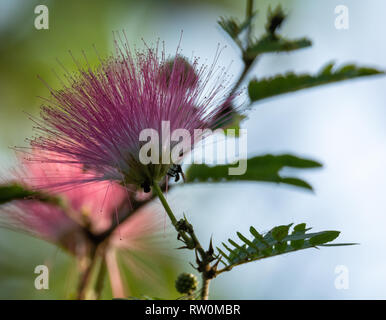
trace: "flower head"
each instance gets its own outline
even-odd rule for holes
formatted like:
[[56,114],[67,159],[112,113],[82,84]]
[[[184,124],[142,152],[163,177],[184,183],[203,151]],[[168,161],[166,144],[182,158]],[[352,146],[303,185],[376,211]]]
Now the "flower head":
[[[141,131],[150,129],[161,135],[163,123],[167,122],[170,130],[183,129],[193,136],[195,129],[210,129],[228,114],[223,112],[229,105],[231,98],[227,98],[224,82],[227,77],[223,69],[216,69],[215,62],[211,67],[199,66],[197,58],[189,64],[187,60],[178,53],[173,60],[166,59],[163,51],[160,55],[158,47],[132,53],[125,42],[119,46],[116,40],[116,54],[105,60],[95,70],[79,68],[79,73],[75,76],[68,74],[68,84],[61,90],[50,89],[51,97],[42,108],[38,128],[44,134],[31,141],[32,146],[47,154],[38,160],[49,162],[57,162],[77,164],[95,173],[92,180],[115,180],[122,184],[147,185],[164,177],[171,164],[164,161],[143,164],[140,158],[140,151],[144,144],[140,139]],[[54,159],[48,155],[52,152],[64,156],[64,159]],[[163,154],[164,146],[162,141],[157,154]],[[178,143],[172,141],[171,148]]]
[[[32,198],[14,201],[9,205],[2,208],[2,223],[10,228],[28,233],[48,241],[58,244],[75,253],[77,250],[76,246],[85,242],[85,230],[97,234],[107,229],[115,218],[115,213],[127,200],[127,191],[120,185],[105,181],[93,182],[80,186],[72,187],[68,182],[87,179],[92,175],[89,173],[85,173],[80,165],[75,165],[59,163],[34,162],[21,158],[19,167],[14,170],[12,182],[23,186],[31,190],[38,189],[48,194],[61,199],[61,205],[56,204]],[[41,185],[51,185],[51,188],[41,189]],[[56,187],[63,184],[67,185],[66,189]],[[33,156],[38,156],[38,152],[34,150]],[[51,154],[52,158],[56,156]]]
[[[129,207],[128,196],[133,195],[118,184],[106,181],[89,182],[80,186],[76,184],[72,186],[70,181],[88,181],[92,175],[90,171],[85,172],[80,165],[63,163],[63,156],[51,154],[52,159],[58,158],[58,163],[36,162],[21,158],[19,165],[14,171],[10,183],[19,185],[31,191],[37,190],[47,196],[17,200],[2,206],[0,212],[0,225],[21,232],[26,233],[58,245],[77,257],[80,270],[84,270],[91,257],[92,252],[103,242],[104,252],[114,296],[119,297],[125,296],[128,290],[124,285],[121,271],[118,267],[117,254],[126,255],[125,263],[133,271],[146,273],[146,277],[153,277],[146,269],[143,262],[136,256],[144,253],[150,257],[154,257],[156,244],[150,239],[158,234],[159,222],[154,215],[154,210],[144,209],[137,209],[134,213]],[[117,226],[116,221],[120,212],[127,212],[131,212],[125,221]],[[108,237],[103,238],[98,242],[94,241],[112,227],[114,227]],[[39,157],[39,152],[34,148],[31,158]],[[60,202],[46,200],[60,198]],[[42,189],[41,185],[52,186]]]

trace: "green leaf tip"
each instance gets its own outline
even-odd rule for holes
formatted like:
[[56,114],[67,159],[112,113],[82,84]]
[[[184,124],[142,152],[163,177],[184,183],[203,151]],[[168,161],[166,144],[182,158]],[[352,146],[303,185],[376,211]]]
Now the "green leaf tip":
[[310,244],[314,246],[316,246],[330,242],[334,240],[339,236],[340,232],[338,231],[324,231],[324,232],[314,236],[313,237],[309,239]]
[[291,40],[282,37],[276,36],[274,39],[270,36],[265,35],[258,40],[252,43],[246,51],[245,55],[249,59],[254,59],[261,54],[272,53],[289,52],[305,48],[312,46],[312,41],[306,38],[303,38]]
[[242,22],[238,21],[236,18],[230,17],[229,18],[221,17],[220,18],[217,22],[220,27],[233,39],[236,39],[239,35],[241,33],[249,26],[251,22],[254,17],[254,14],[252,17]]
[[279,29],[286,18],[287,15],[284,12],[280,4],[276,7],[273,11],[269,5],[267,17],[267,22],[265,28],[267,33],[270,34],[274,35],[277,29]]
[[302,158],[289,154],[276,155],[266,154],[267,155],[258,156],[247,159],[247,171],[242,175],[229,175],[228,169],[235,165],[221,165],[210,167],[204,164],[194,164],[190,166],[186,172],[186,182],[196,182],[194,181],[205,182],[247,181],[266,182],[271,182],[289,185],[309,190],[313,190],[312,186],[305,181],[295,177],[286,177],[281,175],[281,170],[284,168],[307,169],[318,168],[322,167],[322,164],[314,160]]
[[257,79],[250,81],[248,88],[249,96],[252,102],[254,102],[275,96],[287,93],[331,83],[367,76],[383,74],[384,72],[373,68],[365,67],[358,67],[352,64],[346,65],[339,68],[334,68],[334,63],[330,63],[323,67],[316,75],[302,74],[297,74],[290,72],[282,75],[278,75],[269,78]]
[[289,229],[292,225],[291,223],[290,225],[286,225],[278,226],[274,228],[271,230],[272,236],[275,240],[280,242],[282,240],[288,235]]
[[10,183],[1,185],[0,186],[0,205],[16,200],[36,200],[53,204],[57,205],[61,205],[61,199],[56,197],[39,191],[35,191],[16,183]]

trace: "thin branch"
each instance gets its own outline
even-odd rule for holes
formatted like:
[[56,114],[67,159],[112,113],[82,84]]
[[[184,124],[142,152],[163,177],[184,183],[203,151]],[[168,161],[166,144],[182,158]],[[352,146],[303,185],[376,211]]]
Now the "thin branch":
[[210,243],[209,251],[205,251],[199,241],[195,233],[192,225],[187,221],[186,217],[178,221],[172,211],[157,182],[153,182],[153,189],[154,193],[158,196],[164,208],[170,219],[178,234],[178,238],[182,237],[185,244],[185,249],[195,250],[197,267],[196,268],[202,275],[203,284],[200,295],[202,300],[207,300],[209,296],[209,286],[210,280],[214,278],[217,267],[217,265],[212,268],[210,264],[215,258],[213,254],[212,240]]
[[89,259],[86,266],[84,271],[80,273],[80,278],[77,290],[77,300],[84,300],[86,297],[87,287],[91,279],[92,270],[96,262],[97,258],[97,251],[95,246],[92,246],[89,256],[84,258]]
[[[242,59],[244,63],[244,66],[242,72],[239,77],[236,83],[231,91],[230,96],[234,95],[237,90],[240,86],[243,81],[254,64],[254,63],[256,59],[257,58],[251,59],[247,56],[246,52],[250,44],[251,38],[252,29],[251,22],[250,23],[247,28],[247,36],[246,47],[244,48],[240,47],[240,48],[242,52]],[[253,15],[253,0],[247,0],[246,13],[246,21],[250,20],[251,21]]]
[[183,239],[187,247],[190,248],[195,248],[191,246],[194,244],[193,243],[191,238],[187,235],[186,231],[181,228],[167,201],[163,194],[163,193],[157,182],[153,182],[153,190],[160,200],[167,214],[176,230]]
[[[253,12],[253,0],[247,0],[246,13],[246,21],[250,20],[252,18]],[[251,23],[250,23],[247,30],[247,48],[248,48],[250,44],[252,28]]]
[[104,286],[104,281],[106,276],[107,268],[105,256],[105,254],[104,253],[101,257],[101,261],[100,266],[97,277],[95,285],[95,299],[98,300],[101,298],[102,293]]
[[205,272],[203,273],[202,274],[202,279],[203,285],[201,291],[201,300],[208,300],[209,298],[209,288],[211,279],[210,279],[205,276]]

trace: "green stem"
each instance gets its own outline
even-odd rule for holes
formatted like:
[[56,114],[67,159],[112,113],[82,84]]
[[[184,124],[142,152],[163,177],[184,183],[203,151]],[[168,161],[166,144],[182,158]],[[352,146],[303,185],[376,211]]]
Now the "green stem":
[[[246,12],[246,20],[251,19],[251,18],[253,14],[253,0],[249,0],[247,1]],[[251,35],[252,27],[251,29],[251,24],[249,24],[247,32],[247,47],[249,47]]]
[[91,278],[91,276],[92,270],[96,262],[97,256],[96,252],[97,252],[96,248],[92,248],[91,251],[89,258],[88,256],[89,261],[84,271],[81,273],[77,291],[77,300],[83,300],[87,297],[86,296],[87,287]]
[[168,204],[166,199],[163,194],[157,182],[154,182],[153,185],[153,191],[156,193],[160,200],[174,227],[177,223],[177,220]]
[[[201,300],[208,300],[209,298],[209,287],[211,279],[207,278],[205,272],[203,272],[202,275],[202,279],[203,285],[201,291]],[[208,268],[210,268],[209,264],[207,267]]]
[[168,215],[172,223],[179,234],[184,240],[186,244],[187,248],[196,250],[196,254],[198,252],[201,257],[201,261],[197,261],[198,265],[198,269],[202,274],[202,279],[203,285],[201,291],[201,300],[207,300],[209,296],[209,285],[212,277],[208,276],[211,270],[210,262],[212,253],[206,252],[202,247],[194,232],[192,227],[190,227],[190,231],[185,232],[184,230],[180,230],[177,220],[172,211],[158,184],[155,181],[153,184],[153,189],[154,193],[158,196]]
[[[255,61],[255,59],[252,60],[247,57],[246,53],[251,41],[251,34],[252,30],[251,25],[249,25],[247,31],[247,37],[246,48],[240,47],[240,48],[242,52],[242,57],[244,64],[244,66],[242,72],[239,77],[236,83],[232,89],[230,95],[233,95],[237,90],[240,86],[246,77],[251,68]],[[246,20],[248,20],[252,18],[253,12],[253,0],[247,0],[246,13]]]
[[177,220],[170,207],[165,197],[164,196],[162,191],[157,182],[153,182],[153,190],[156,194],[160,200],[167,214],[176,230],[184,240],[187,246],[190,247],[192,244],[192,240],[186,233],[186,232],[179,229],[178,226]]
[[104,285],[104,282],[107,270],[107,267],[105,259],[105,255],[103,255],[102,254],[101,261],[97,277],[95,285],[95,299],[98,300],[101,298]]

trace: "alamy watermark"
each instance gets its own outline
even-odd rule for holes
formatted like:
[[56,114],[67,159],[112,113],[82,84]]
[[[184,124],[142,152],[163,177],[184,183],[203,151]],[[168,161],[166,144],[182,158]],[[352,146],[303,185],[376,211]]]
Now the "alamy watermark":
[[[162,121],[161,130],[161,138],[158,130],[150,128],[142,130],[139,136],[139,140],[142,144],[139,154],[139,159],[141,163],[145,165],[152,164],[180,164],[182,161],[186,164],[219,164],[219,162],[226,163],[237,163],[237,166],[231,167],[227,170],[229,175],[241,175],[245,173],[247,169],[247,129],[238,129],[238,137],[236,137],[236,129],[230,129],[225,130],[220,128],[215,130],[205,129],[195,129],[192,137],[191,133],[185,129],[177,129],[171,130],[169,121]],[[211,141],[210,146],[206,145],[205,140],[210,136],[215,142]],[[216,149],[216,155],[214,156],[214,149]]]
[[39,275],[35,278],[34,285],[37,290],[41,290],[43,289],[48,290],[49,288],[49,270],[47,266],[45,265],[39,265],[35,267],[34,272],[36,274],[38,274]]
[[337,15],[335,19],[335,28],[338,30],[348,30],[349,28],[349,10],[347,6],[343,5],[339,5],[335,7],[334,13]]
[[34,10],[34,13],[37,14],[34,21],[34,25],[37,30],[48,30],[49,28],[49,11],[47,6],[45,5],[37,5]]
[[347,266],[343,265],[337,265],[334,271],[337,275],[334,282],[334,285],[337,290],[345,290],[349,289],[349,270]]

